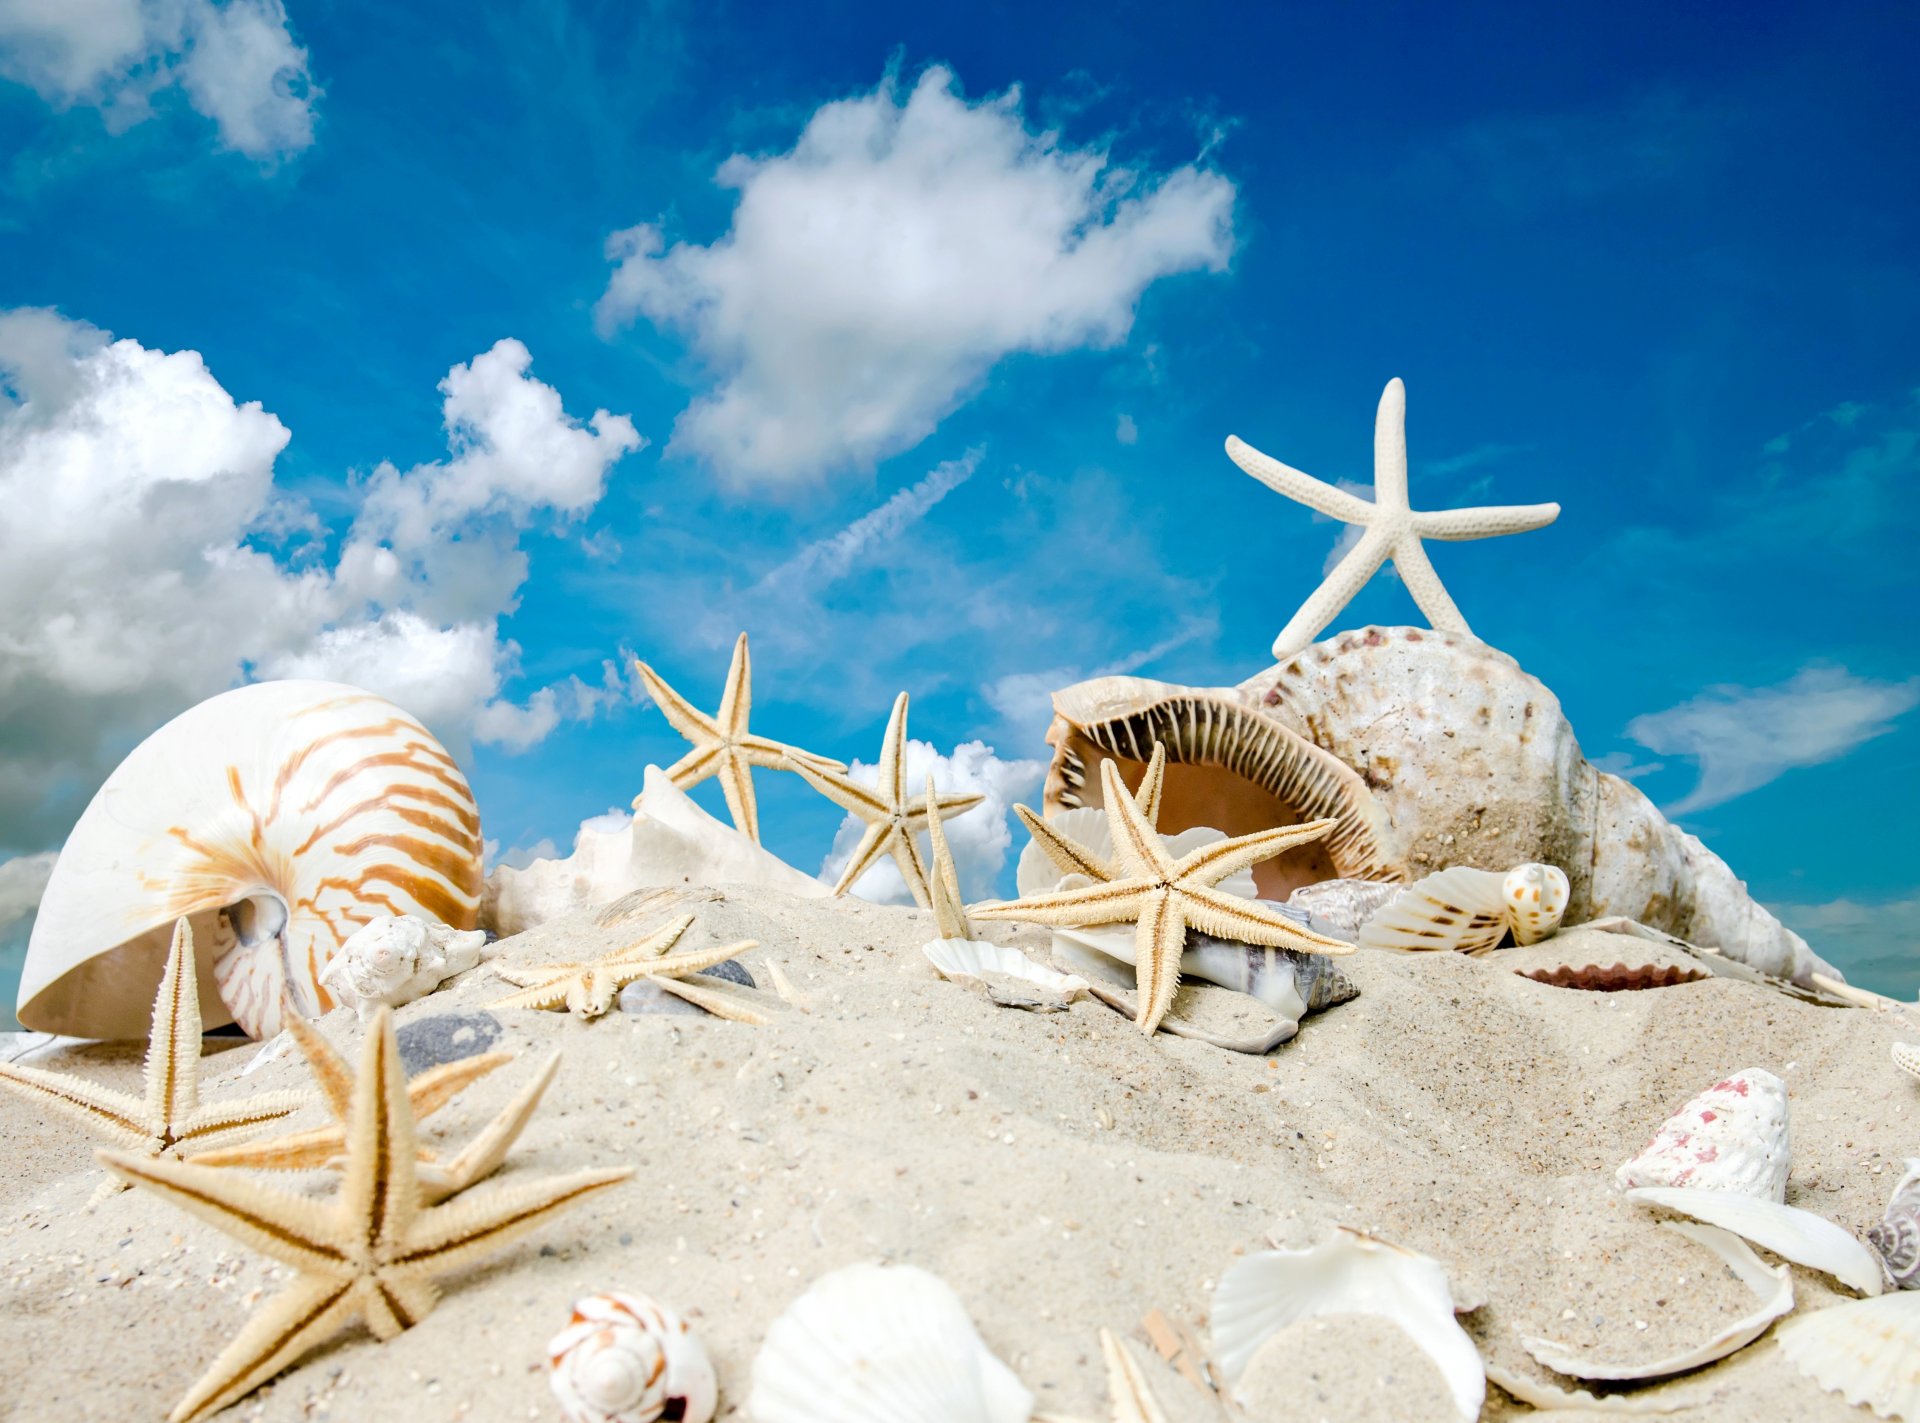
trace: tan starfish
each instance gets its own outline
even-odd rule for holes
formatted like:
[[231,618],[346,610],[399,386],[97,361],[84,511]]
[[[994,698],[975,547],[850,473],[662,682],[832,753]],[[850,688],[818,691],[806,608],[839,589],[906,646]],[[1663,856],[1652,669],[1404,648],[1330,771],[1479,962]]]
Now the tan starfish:
[[492,972],[525,990],[488,1005],[492,1009],[568,1009],[584,1021],[609,1012],[619,991],[628,984],[643,979],[721,1018],[762,1026],[771,1020],[726,992],[685,981],[685,977],[725,961],[758,945],[751,940],[675,954],[668,952],[695,920],[689,913],[669,922],[634,944],[611,951],[595,960],[520,967],[490,963]]
[[[1103,1360],[1107,1370],[1110,1423],[1168,1423],[1168,1417],[1152,1391],[1144,1371],[1111,1329],[1102,1328],[1099,1332]],[[1044,1413],[1035,1415],[1034,1423],[1082,1423],[1062,1416]]]
[[984,797],[976,794],[929,795],[908,800],[904,780],[908,693],[898,694],[883,738],[876,789],[861,785],[842,772],[825,771],[797,762],[789,763],[821,794],[868,824],[833,891],[840,896],[885,852],[892,855],[910,892],[921,909],[933,907],[925,868],[916,839],[917,832],[934,814],[947,819],[979,804]]
[[[965,914],[963,897],[959,888],[957,869],[946,840],[941,819],[935,815],[927,818],[932,863],[929,890],[937,931],[942,939],[973,939],[972,928]],[[930,804],[937,800],[934,777],[929,772],[925,800]]]
[[[1015,804],[1014,810],[1034,841],[1063,874],[1078,874],[1097,882],[1108,882],[1116,876],[1112,866],[1057,830],[1053,825],[1024,805]],[[1134,803],[1149,826],[1157,830],[1157,822],[1163,788],[1166,759],[1164,744],[1156,740],[1151,758],[1138,790],[1133,793]]]
[[459,1270],[536,1228],[557,1211],[632,1175],[631,1169],[595,1170],[508,1185],[439,1206],[425,1205],[417,1172],[415,1128],[389,1008],[381,1007],[367,1033],[349,1115],[346,1163],[339,1191],[328,1201],[278,1191],[240,1173],[101,1150],[102,1163],[133,1185],[151,1190],[297,1272],[293,1284],[267,1302],[173,1409],[169,1423],[187,1423],[224,1407],[282,1371],[357,1316],[383,1341],[422,1320],[437,1303],[436,1277]]
[[[150,1156],[177,1158],[186,1150],[232,1134],[256,1132],[302,1108],[310,1099],[304,1094],[288,1092],[252,1095],[220,1103],[201,1104],[198,1097],[202,1028],[193,935],[186,918],[176,921],[167,964],[154,1004],[145,1066],[143,1099],[71,1076],[0,1063],[0,1085],[44,1106],[54,1108],[127,1149]],[[104,1194],[125,1188],[109,1179]]]
[[1312,953],[1348,954],[1355,946],[1314,933],[1250,901],[1215,887],[1230,874],[1326,835],[1337,823],[1330,818],[1207,843],[1175,861],[1125,788],[1113,761],[1102,763],[1103,798],[1115,847],[1114,878],[1082,887],[971,907],[975,919],[1016,920],[1073,927],[1136,922],[1135,965],[1139,999],[1138,1026],[1148,1034],[1155,1030],[1173,1003],[1188,926],[1224,939]]
[[843,763],[748,732],[752,682],[746,632],[738,637],[718,712],[713,717],[699,711],[665,682],[647,663],[636,659],[636,668],[663,717],[694,747],[665,773],[681,791],[718,774],[734,827],[758,843],[757,804],[751,778],[751,768],[789,769],[791,764],[810,765],[829,770],[845,770]]

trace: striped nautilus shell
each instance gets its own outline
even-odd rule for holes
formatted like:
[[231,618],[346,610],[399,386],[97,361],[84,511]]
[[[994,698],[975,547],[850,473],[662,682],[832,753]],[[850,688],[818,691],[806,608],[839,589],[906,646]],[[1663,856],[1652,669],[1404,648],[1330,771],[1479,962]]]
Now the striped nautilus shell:
[[450,755],[416,719],[381,697],[344,684],[299,680],[253,684],[215,696],[166,723],[133,750],[96,793],[60,853],[40,905],[23,971],[17,1016],[31,1029],[93,1037],[143,1038],[174,920],[189,918],[201,958],[202,1012],[208,1028],[231,1020],[256,1039],[279,1032],[283,994],[307,1017],[334,1006],[319,976],[342,942],[376,916],[411,914],[464,930],[476,925],[483,870],[479,817],[468,783]]

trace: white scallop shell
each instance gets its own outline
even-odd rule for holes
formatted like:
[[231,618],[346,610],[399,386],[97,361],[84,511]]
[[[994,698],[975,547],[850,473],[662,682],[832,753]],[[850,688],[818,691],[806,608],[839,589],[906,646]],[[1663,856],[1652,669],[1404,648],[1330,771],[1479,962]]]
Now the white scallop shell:
[[1564,871],[1553,865],[1527,862],[1509,871],[1502,881],[1503,897],[1506,903],[1506,917],[1516,945],[1525,946],[1538,942],[1552,935],[1560,925],[1570,899],[1570,882]]
[[1820,1215],[1776,1201],[1709,1189],[1664,1187],[1647,1187],[1627,1191],[1629,1201],[1680,1213],[1732,1232],[1793,1263],[1827,1273],[1866,1296],[1880,1295],[1884,1285],[1880,1259],[1849,1232]]
[[1620,1189],[1645,1186],[1691,1187],[1783,1202],[1790,1168],[1789,1112],[1785,1084],[1771,1072],[1756,1068],[1734,1073],[1692,1099],[1666,1122],[1643,1151],[1617,1169],[1615,1180]]
[[461,931],[411,915],[385,915],[375,918],[348,937],[320,974],[320,982],[332,993],[336,1001],[353,1005],[361,1022],[369,1019],[380,1006],[398,1007],[434,991],[443,981],[476,965],[483,956],[487,936],[483,930]]
[[612,1291],[575,1300],[569,1323],[548,1345],[549,1382],[567,1423],[653,1423],[666,1417],[689,1423],[711,1423],[719,1402],[716,1376],[703,1345],[680,1316],[644,1295]]
[[1842,1394],[1850,1404],[1867,1407],[1880,1418],[1920,1419],[1920,1295],[1901,1292],[1822,1309],[1784,1324],[1776,1334],[1781,1351],[1803,1373],[1826,1389]]
[[1902,1070],[1920,1078],[1920,1048],[1914,1045],[1896,1042],[1890,1046],[1890,1054],[1893,1062]]
[[483,869],[479,818],[468,783],[447,752],[414,718],[381,697],[335,682],[283,681],[249,685],[211,698],[165,724],[133,750],[96,793],[65,843],[42,898],[23,972],[17,1014],[30,1028],[93,1037],[143,1037],[174,920],[188,917],[201,952],[202,1011],[209,1029],[231,1020],[257,1038],[277,1033],[283,993],[306,1015],[333,1006],[319,973],[350,934],[377,914],[413,913],[465,930],[475,926]]
[[758,1423],[1029,1423],[1035,1398],[982,1342],[956,1293],[931,1273],[912,1266],[867,1263],[846,1267],[823,1276],[772,1323],[753,1366],[753,1388],[747,1410]]
[[1299,1320],[1330,1314],[1366,1314],[1384,1317],[1399,1326],[1438,1365],[1464,1421],[1478,1418],[1485,1396],[1485,1373],[1477,1347],[1457,1322],[1444,1268],[1428,1256],[1343,1228],[1332,1239],[1305,1250],[1278,1250],[1251,1254],[1235,1262],[1221,1276],[1211,1304],[1212,1355],[1227,1388],[1235,1387],[1261,1344],[1278,1331]]
[[1064,1007],[1084,996],[1089,985],[1084,978],[1055,971],[1039,964],[1018,949],[981,940],[961,939],[938,939],[922,945],[922,953],[944,979],[980,985],[997,1001],[1014,1006]]
[[1906,1173],[1895,1186],[1882,1221],[1867,1231],[1868,1242],[1880,1256],[1888,1278],[1900,1289],[1920,1289],[1920,1159],[1908,1159]]
[[1450,867],[1412,883],[1367,919],[1359,931],[1357,942],[1363,947],[1403,951],[1452,951],[1482,953],[1495,948],[1511,930],[1515,944],[1532,944],[1554,933],[1565,911],[1570,893],[1566,873],[1551,865],[1528,863],[1502,874],[1464,866]]

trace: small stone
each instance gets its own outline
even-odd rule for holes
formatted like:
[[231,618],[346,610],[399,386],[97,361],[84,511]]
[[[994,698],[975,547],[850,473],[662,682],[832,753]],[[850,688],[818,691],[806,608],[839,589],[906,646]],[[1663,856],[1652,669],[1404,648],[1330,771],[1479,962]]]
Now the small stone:
[[748,969],[735,960],[730,959],[699,971],[701,976],[709,976],[725,980],[750,989],[757,987]]
[[633,1014],[651,1014],[708,1016],[705,1010],[661,988],[653,981],[643,978],[627,985],[619,991],[617,1006],[621,1012]]
[[503,1024],[491,1014],[484,1012],[440,1014],[416,1020],[400,1027],[397,1033],[398,1048],[407,1074],[413,1076],[432,1067],[461,1060],[489,1050],[502,1036]]

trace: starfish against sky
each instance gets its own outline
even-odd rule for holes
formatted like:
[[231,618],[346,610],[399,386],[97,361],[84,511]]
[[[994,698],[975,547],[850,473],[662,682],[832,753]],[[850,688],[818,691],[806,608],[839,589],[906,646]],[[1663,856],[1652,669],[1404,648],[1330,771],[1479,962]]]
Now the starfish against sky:
[[1387,558],[1391,558],[1411,596],[1436,629],[1472,636],[1470,629],[1422,548],[1422,538],[1457,541],[1524,532],[1551,524],[1561,511],[1558,504],[1477,507],[1434,512],[1413,511],[1409,503],[1404,384],[1396,377],[1385,387],[1376,415],[1374,498],[1370,503],[1269,457],[1231,435],[1225,451],[1244,471],[1286,496],[1332,518],[1365,528],[1365,532],[1285,626],[1272,648],[1276,660],[1286,660],[1305,648],[1326,628]]
[[884,735],[876,788],[865,787],[842,772],[823,770],[797,761],[789,764],[824,796],[866,822],[866,828],[833,891],[840,896],[885,852],[892,855],[910,892],[920,908],[931,908],[933,900],[916,836],[932,814],[948,819],[982,802],[979,794],[954,794],[935,797],[932,788],[925,797],[906,798],[905,759],[908,693],[898,694]]
[[[964,909],[964,899],[959,888],[957,868],[949,849],[939,816],[929,816],[927,821],[931,859],[929,892],[937,929],[941,938],[969,940],[974,937]],[[928,773],[925,800],[930,804],[936,800],[937,792],[933,775]]]
[[[1228,875],[1326,835],[1337,823],[1330,819],[1271,829],[1206,844],[1175,860],[1127,791],[1112,760],[1101,765],[1104,804],[1115,847],[1114,879],[1085,886],[970,907],[973,918],[1011,920],[1074,927],[1136,922],[1135,966],[1139,1005],[1136,1025],[1150,1035],[1173,1004],[1188,926],[1227,940],[1334,956],[1353,952],[1353,945],[1319,935],[1244,898],[1216,888]],[[1081,858],[1099,863],[1081,847]]]
[[[1014,810],[1034,841],[1063,874],[1077,874],[1098,882],[1106,882],[1116,877],[1115,867],[1057,830],[1053,825],[1025,805],[1015,804]],[[1166,756],[1164,744],[1156,740],[1151,758],[1139,787],[1133,794],[1134,803],[1149,827],[1156,830],[1164,779]]]
[[611,951],[595,960],[524,966],[489,964],[492,972],[525,990],[488,1005],[489,1009],[567,1009],[583,1020],[601,1016],[610,1010],[621,988],[643,978],[716,1016],[759,1026],[771,1020],[722,990],[688,982],[684,979],[758,945],[751,940],[675,954],[668,951],[695,921],[691,913],[675,919],[631,945]]
[[697,710],[665,682],[646,662],[636,660],[635,667],[666,720],[694,747],[666,772],[681,791],[718,774],[734,827],[758,843],[757,806],[749,768],[788,769],[797,764],[844,771],[843,763],[748,732],[751,701],[751,677],[747,633],[738,636],[718,713],[710,716]]

